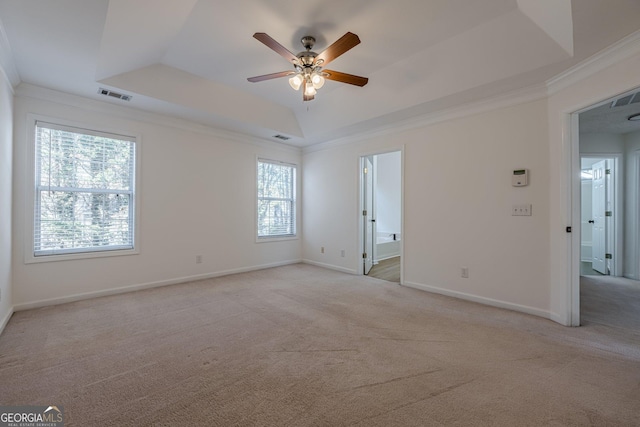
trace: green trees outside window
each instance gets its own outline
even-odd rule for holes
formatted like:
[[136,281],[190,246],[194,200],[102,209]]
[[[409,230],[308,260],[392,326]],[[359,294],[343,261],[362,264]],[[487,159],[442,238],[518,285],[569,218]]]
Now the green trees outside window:
[[121,136],[41,122],[36,122],[35,169],[36,175],[34,241],[34,256],[40,256],[110,250],[133,249],[134,241],[135,138]]

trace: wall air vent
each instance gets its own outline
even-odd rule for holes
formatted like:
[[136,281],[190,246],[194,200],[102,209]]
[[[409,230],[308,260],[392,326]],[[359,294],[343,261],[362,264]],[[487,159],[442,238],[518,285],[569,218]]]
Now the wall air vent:
[[287,136],[279,134],[275,135],[272,137],[285,141],[290,140],[291,138]]
[[630,94],[617,99],[612,102],[611,107],[612,108],[616,107],[625,106],[631,104],[639,103],[640,101],[640,92],[635,92],[637,93]]
[[101,88],[99,88],[98,93],[105,96],[109,96],[118,99],[125,101],[130,101],[132,97],[131,95],[128,95],[115,92],[107,89]]

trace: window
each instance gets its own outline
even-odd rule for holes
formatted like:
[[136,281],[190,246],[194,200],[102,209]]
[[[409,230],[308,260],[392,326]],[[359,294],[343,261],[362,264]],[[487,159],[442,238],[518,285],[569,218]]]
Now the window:
[[295,199],[296,189],[296,169],[295,165],[263,160],[258,160],[257,183],[257,232],[258,238],[277,237],[292,237],[296,235],[296,203]]
[[135,138],[93,131],[37,121],[35,132],[35,170],[34,257],[75,253],[134,249],[134,242]]

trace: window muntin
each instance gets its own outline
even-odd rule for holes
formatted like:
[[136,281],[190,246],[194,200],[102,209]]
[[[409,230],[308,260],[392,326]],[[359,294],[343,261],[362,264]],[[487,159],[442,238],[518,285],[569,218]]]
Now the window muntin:
[[37,121],[35,136],[35,195],[33,256],[38,257],[52,255],[134,249],[135,159],[136,153],[135,138]]
[[288,237],[296,237],[296,166],[284,163],[259,159],[257,171],[257,238]]

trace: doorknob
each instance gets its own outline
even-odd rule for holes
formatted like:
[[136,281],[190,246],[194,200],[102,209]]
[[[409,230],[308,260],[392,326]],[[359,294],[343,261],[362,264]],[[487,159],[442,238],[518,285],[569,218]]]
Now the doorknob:
[[589,220],[588,223],[593,224],[596,222],[593,220]]

